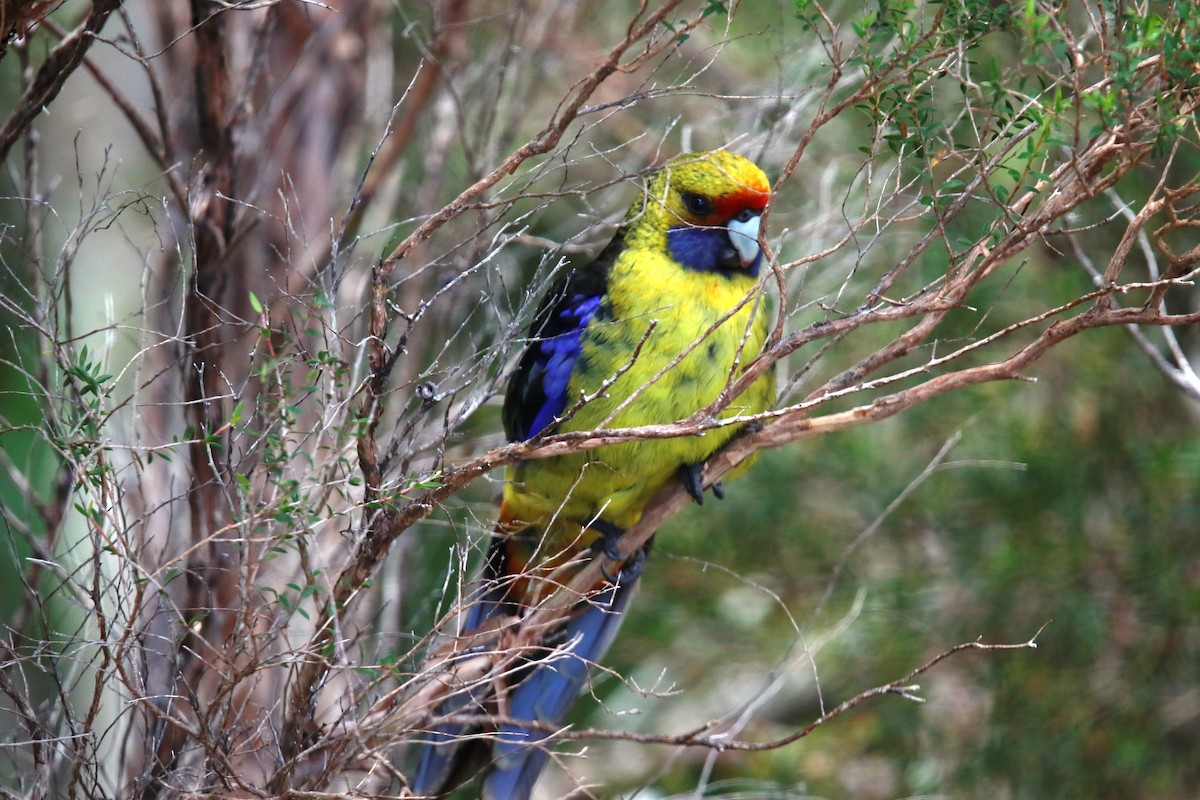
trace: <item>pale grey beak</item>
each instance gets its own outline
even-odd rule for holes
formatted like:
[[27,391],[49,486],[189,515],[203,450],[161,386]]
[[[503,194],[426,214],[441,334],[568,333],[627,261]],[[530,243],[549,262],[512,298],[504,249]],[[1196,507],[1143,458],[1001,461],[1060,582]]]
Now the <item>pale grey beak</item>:
[[730,244],[737,252],[743,268],[750,266],[759,255],[760,251],[758,240],[760,225],[760,217],[756,215],[745,221],[731,220],[728,224]]

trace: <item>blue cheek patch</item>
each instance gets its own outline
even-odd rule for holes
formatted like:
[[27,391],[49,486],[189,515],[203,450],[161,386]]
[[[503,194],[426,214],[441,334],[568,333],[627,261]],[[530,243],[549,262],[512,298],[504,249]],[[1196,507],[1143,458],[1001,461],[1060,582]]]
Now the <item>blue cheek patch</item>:
[[762,257],[760,252],[748,268],[741,269],[737,253],[730,241],[727,229],[717,227],[677,226],[669,229],[667,233],[668,250],[673,259],[689,270],[698,271],[733,271],[757,278]]
[[602,299],[598,296],[593,297],[577,296],[570,299],[568,307],[559,312],[559,317],[568,321],[570,328],[567,332],[546,339],[538,344],[540,353],[531,371],[531,382],[540,383],[546,399],[534,418],[525,437],[530,438],[543,432],[566,409],[569,378],[581,351],[581,339],[583,331],[600,306]]

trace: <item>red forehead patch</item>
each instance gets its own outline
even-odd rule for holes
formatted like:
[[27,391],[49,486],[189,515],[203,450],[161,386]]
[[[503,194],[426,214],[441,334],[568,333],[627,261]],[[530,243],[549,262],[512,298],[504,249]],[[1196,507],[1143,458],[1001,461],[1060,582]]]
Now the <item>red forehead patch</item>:
[[744,210],[749,209],[760,213],[765,207],[769,198],[769,191],[763,190],[748,187],[714,198],[715,216],[725,220],[732,219]]

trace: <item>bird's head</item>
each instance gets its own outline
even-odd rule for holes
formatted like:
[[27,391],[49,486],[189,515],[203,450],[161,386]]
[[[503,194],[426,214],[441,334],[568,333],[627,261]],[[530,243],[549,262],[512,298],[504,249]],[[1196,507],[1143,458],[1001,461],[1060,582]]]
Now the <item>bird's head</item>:
[[662,246],[660,237],[665,237],[666,248],[675,261],[689,270],[757,276],[763,258],[758,244],[760,217],[769,197],[769,184],[762,170],[746,158],[721,150],[677,156],[649,177],[645,198],[634,203],[630,210],[626,239],[659,239],[653,244]]

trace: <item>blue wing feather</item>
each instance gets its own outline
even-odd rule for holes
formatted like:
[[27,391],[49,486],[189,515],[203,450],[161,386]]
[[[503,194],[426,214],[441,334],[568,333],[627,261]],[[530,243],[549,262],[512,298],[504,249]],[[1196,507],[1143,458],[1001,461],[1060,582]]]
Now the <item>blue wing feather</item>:
[[609,271],[624,246],[624,233],[622,229],[592,262],[572,270],[544,296],[529,332],[530,342],[507,386],[503,414],[505,430],[510,441],[523,441],[545,431],[567,407],[567,384],[580,354],[582,333],[594,317],[606,314],[603,299],[607,289]]
[[[505,431],[510,441],[524,441],[547,430],[567,408],[570,377],[581,355],[584,330],[597,315],[603,315],[608,272],[623,246],[624,232],[620,231],[594,261],[571,272],[545,295],[529,333],[530,341],[506,390],[503,413]],[[556,656],[553,664],[534,664],[511,694],[515,716],[559,722],[586,681],[588,664],[602,657],[615,635],[637,576],[631,572],[620,587],[611,588],[582,608],[566,627],[567,640],[575,643],[567,656]],[[410,787],[419,796],[445,793],[463,757],[464,738],[478,726],[440,724],[427,734],[420,749],[420,759]],[[464,618],[463,631],[470,632],[501,616],[518,614],[517,604],[508,596],[510,571],[503,538],[497,538],[490,549],[474,602]],[[491,798],[527,798],[547,754],[534,744],[514,754],[516,774],[509,770],[489,781]],[[491,686],[460,690],[438,707],[439,717],[490,708]],[[500,731],[499,749],[517,737],[524,742],[530,732],[516,728]]]
[[601,305],[601,296],[573,295],[556,312],[552,334],[546,336],[528,351],[527,356],[532,355],[524,381],[523,411],[518,429],[509,433],[514,440],[525,440],[544,432],[566,408],[569,379],[582,348],[581,340],[584,330]]

